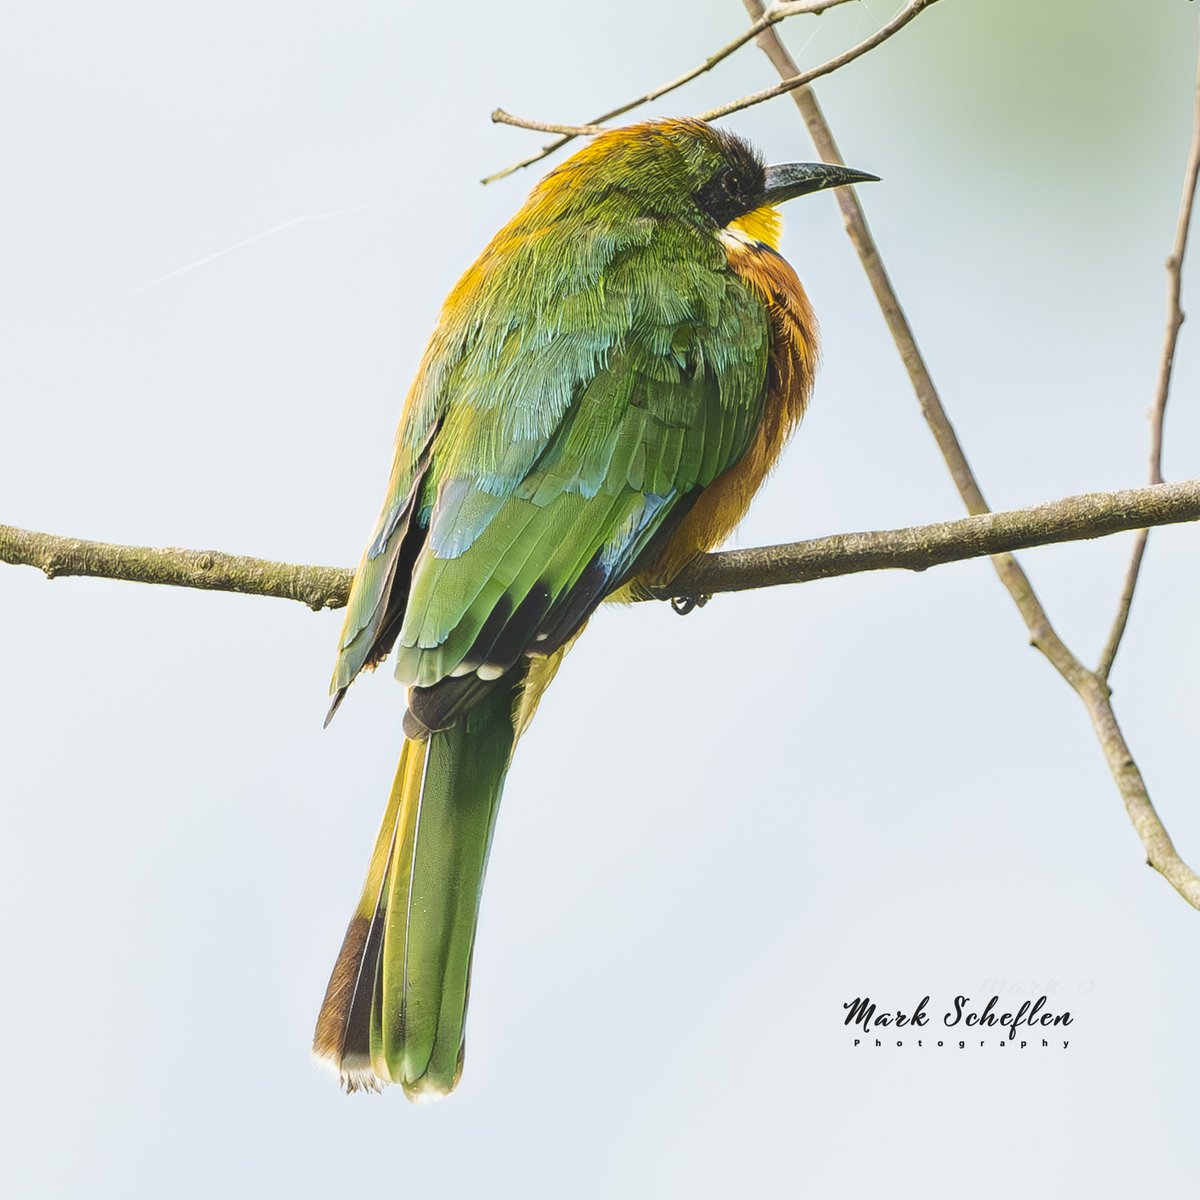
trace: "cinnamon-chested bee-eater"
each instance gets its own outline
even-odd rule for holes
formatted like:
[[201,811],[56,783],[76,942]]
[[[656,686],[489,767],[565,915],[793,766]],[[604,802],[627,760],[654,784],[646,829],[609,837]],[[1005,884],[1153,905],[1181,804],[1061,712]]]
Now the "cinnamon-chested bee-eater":
[[355,676],[396,652],[396,677],[409,688],[401,758],[360,901],[334,967],[317,1025],[314,1049],[351,1091],[398,1082],[413,1101],[450,1093],[461,1073],[471,960],[483,877],[503,782],[513,750],[562,658],[599,602],[666,585],[689,560],[723,542],[741,518],[805,410],[818,356],[816,321],[797,275],[779,253],[779,203],[800,195],[876,177],[839,166],[801,163],[767,167],[746,141],[695,120],[663,120],[605,132],[546,176],[450,292],[403,408],[384,505],[353,581],[333,682],[333,713]]

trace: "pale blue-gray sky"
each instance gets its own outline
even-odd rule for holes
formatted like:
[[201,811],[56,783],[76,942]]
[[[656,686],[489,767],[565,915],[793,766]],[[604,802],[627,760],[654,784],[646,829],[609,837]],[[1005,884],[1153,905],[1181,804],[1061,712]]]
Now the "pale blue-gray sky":
[[[478,945],[465,1081],[450,1102],[415,1110],[399,1094],[346,1098],[308,1061],[310,1027],[366,861],[397,753],[402,696],[384,672],[358,686],[329,732],[320,731],[338,618],[282,602],[0,571],[3,962],[5,1193],[33,1197],[327,1195],[353,1190],[454,1197],[861,1195],[910,1184],[925,1194],[1121,1196],[1195,1184],[1197,916],[1146,867],[1079,704],[1035,651],[987,563],[719,598],[685,621],[663,607],[601,613],[569,660],[517,757],[499,824]],[[580,120],[699,61],[745,25],[740,4],[289,4],[9,5],[0,57],[4,189],[0,201],[0,522],[113,541],[202,546],[312,562],[353,563],[380,500],[400,400],[442,296],[534,179],[476,182],[539,140],[487,122],[493,106],[554,120]],[[999,507],[1140,482],[1163,314],[1164,274],[1188,134],[1196,39],[1190,4],[945,0],[883,49],[826,82],[821,94],[849,162],[884,177],[863,196],[898,286],[989,498]],[[948,518],[961,511],[828,196],[790,205],[785,249],[807,283],[825,329],[825,364],[806,426],[738,536],[739,545]],[[1179,847],[1197,860],[1198,532],[1189,526],[1157,532],[1114,683],[1121,717]],[[852,1048],[840,1006],[865,991],[887,1006],[987,993],[998,979],[1016,1000],[1045,987],[1075,1015],[1068,1049]],[[1094,657],[1110,621],[1129,538],[1029,553],[1033,578],[1070,644]],[[1169,427],[1168,475],[1200,474],[1195,331],[1186,327]],[[816,63],[873,29],[891,9],[874,0],[787,28],[802,63]],[[774,81],[752,47],[654,112],[695,112]],[[812,156],[794,107],[786,99],[730,119],[775,161]]]

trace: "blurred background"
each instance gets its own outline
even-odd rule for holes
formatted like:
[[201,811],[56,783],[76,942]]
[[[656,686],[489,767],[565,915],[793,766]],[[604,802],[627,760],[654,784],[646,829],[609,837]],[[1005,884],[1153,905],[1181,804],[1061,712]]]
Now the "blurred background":
[[[600,613],[568,661],[516,757],[495,842],[476,956],[466,1075],[451,1101],[416,1110],[398,1092],[346,1098],[308,1059],[311,1026],[364,870],[399,748],[402,696],[386,670],[358,685],[329,732],[320,731],[340,615],[279,601],[0,570],[1,853],[4,1190],[12,1196],[328,1195],[351,1189],[455,1197],[859,1195],[911,1179],[927,1193],[1125,1195],[1194,1184],[1200,917],[1147,867],[1079,702],[1036,652],[986,561],[725,596],[683,621],[663,605]],[[485,189],[477,181],[545,139],[488,123],[493,106],[553,121],[581,121],[696,64],[748,23],[736,0],[608,4],[156,3],[9,5],[1,48],[0,521],[62,534],[352,565],[381,498],[399,406],[443,295],[536,179],[529,171]],[[818,89],[848,162],[884,177],[862,195],[888,265],[988,498],[996,508],[1143,483],[1166,275],[1190,126],[1197,35],[1192,4],[948,0]],[[825,359],[810,417],[736,539],[746,545],[954,518],[962,511],[828,195],[790,204],[785,245],[823,320]],[[1180,852],[1200,863],[1198,768],[1200,529],[1157,530],[1113,681],[1120,718]],[[1016,1003],[1045,991],[1074,1017],[1068,1049],[853,1047],[841,1004],[866,993],[886,1009],[998,992]],[[1127,535],[1022,556],[1062,635],[1090,663],[1107,635],[1128,551]],[[802,66],[822,62],[884,22],[896,5],[870,0],[782,27]],[[1185,327],[1167,432],[1167,477],[1200,475],[1197,333]],[[644,115],[699,112],[777,79],[752,47]],[[729,119],[774,161],[813,157],[794,105],[785,98]]]

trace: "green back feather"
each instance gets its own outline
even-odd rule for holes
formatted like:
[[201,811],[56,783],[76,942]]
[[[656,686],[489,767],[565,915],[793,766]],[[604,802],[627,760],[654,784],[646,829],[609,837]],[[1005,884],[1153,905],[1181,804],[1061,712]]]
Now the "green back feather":
[[[634,144],[608,172],[580,171],[573,159],[547,178],[449,296],[404,413],[387,501],[354,586],[334,684],[341,689],[371,657],[398,570],[412,583],[397,640],[396,672],[401,681],[429,686],[452,672],[473,668],[472,645],[500,602],[515,609],[537,584],[548,588],[552,602],[563,603],[590,564],[602,556],[614,587],[660,523],[741,456],[762,414],[768,353],[768,321],[762,305],[729,267],[711,226],[697,222],[695,204],[668,206],[652,188],[663,163],[662,147]],[[411,562],[398,563],[404,538],[415,523],[420,530]],[[700,177],[711,163],[685,165]],[[633,184],[612,186],[617,174]]]

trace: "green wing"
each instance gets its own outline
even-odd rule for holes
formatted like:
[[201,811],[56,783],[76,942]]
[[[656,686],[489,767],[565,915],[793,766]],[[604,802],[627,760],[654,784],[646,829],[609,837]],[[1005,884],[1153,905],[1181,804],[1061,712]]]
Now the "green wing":
[[429,687],[451,677],[497,678],[526,653],[550,653],[575,631],[600,600],[629,576],[654,538],[665,536],[707,484],[742,456],[762,414],[768,355],[768,320],[760,303],[728,268],[716,240],[679,223],[626,221],[623,234],[597,224],[570,240],[546,230],[502,233],[448,300],[402,420],[389,494],[353,587],[333,688],[340,694],[363,665],[374,665],[396,644],[396,674],[404,683]]

